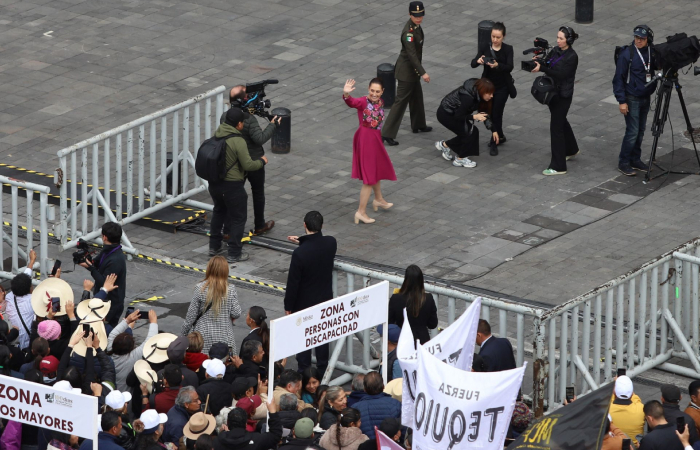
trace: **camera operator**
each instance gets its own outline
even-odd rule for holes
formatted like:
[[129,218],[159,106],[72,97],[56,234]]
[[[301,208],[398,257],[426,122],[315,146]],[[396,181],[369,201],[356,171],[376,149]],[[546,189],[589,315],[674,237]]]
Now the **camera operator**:
[[[491,107],[491,102],[495,88],[492,82],[484,77],[480,79],[469,79],[464,82],[463,86],[454,90],[443,98],[437,111],[437,119],[445,127],[457,135],[448,141],[437,141],[435,145],[436,149],[440,150],[444,159],[450,161],[453,152],[457,155],[452,162],[452,166],[471,168],[476,167],[476,162],[470,160],[469,156],[479,156],[478,130],[474,125],[474,121],[484,122],[488,130],[490,126],[486,124]],[[499,139],[498,134],[494,131],[491,138],[498,144]]]
[[[496,21],[491,32],[491,45],[484,48],[479,48],[477,55],[471,62],[472,69],[483,64],[482,77],[490,80],[496,86],[493,94],[491,119],[492,123],[492,131],[498,133],[499,139],[497,144],[493,138],[489,142],[490,155],[495,157],[498,153],[497,145],[504,143],[506,139],[503,133],[502,122],[504,109],[511,90],[512,80],[511,73],[513,69],[513,47],[503,42],[506,34],[506,28],[504,24]],[[496,60],[491,63],[491,59]]]
[[655,91],[656,83],[645,88],[645,84],[652,80],[653,70],[657,67],[655,54],[652,47],[653,41],[653,32],[647,25],[639,25],[633,29],[634,43],[622,49],[618,57],[615,74],[612,82],[614,94],[619,104],[619,108],[625,119],[626,128],[619,155],[618,170],[625,175],[630,176],[636,175],[635,169],[647,172],[648,165],[641,161],[641,146],[648,113],[650,109],[651,96]]
[[550,112],[551,161],[549,167],[541,173],[546,176],[567,174],[566,161],[579,153],[579,149],[572,129],[566,117],[572,102],[574,87],[575,75],[578,63],[578,57],[572,46],[578,36],[571,27],[561,26],[557,35],[557,47],[548,55],[544,65],[537,62],[532,72],[543,72],[554,80],[557,87],[557,92],[548,105]]
[[95,257],[91,261],[88,257],[85,262],[79,264],[89,270],[91,275],[95,281],[93,289],[94,294],[98,293],[102,287],[107,276],[114,273],[117,277],[115,282],[116,288],[108,293],[107,300],[111,302],[111,306],[105,320],[111,327],[115,327],[119,322],[123,315],[126,286],[126,260],[120,243],[122,236],[122,228],[118,223],[112,222],[108,222],[102,225],[102,239],[104,246],[102,251]]
[[[249,154],[253,161],[261,160],[265,153],[262,145],[270,140],[276,128],[282,122],[280,117],[274,116],[266,128],[262,130],[255,116],[244,111],[245,117],[241,134],[247,145]],[[274,220],[265,221],[264,211],[265,207],[265,195],[264,191],[265,179],[265,171],[264,166],[259,170],[247,173],[246,177],[251,186],[254,214],[254,224],[253,235],[260,235],[271,230],[275,224]],[[246,88],[243,84],[230,88],[230,101],[231,107],[240,108],[241,102],[246,100]],[[220,117],[220,123],[225,123],[226,111]]]

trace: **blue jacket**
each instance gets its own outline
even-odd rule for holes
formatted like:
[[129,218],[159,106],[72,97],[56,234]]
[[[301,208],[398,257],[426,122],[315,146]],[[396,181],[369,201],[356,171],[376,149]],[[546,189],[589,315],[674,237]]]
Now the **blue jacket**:
[[[653,71],[656,67],[656,58],[653,48],[645,47],[639,51],[644,59],[643,63],[634,47],[634,42],[621,51],[616,66],[616,71],[612,82],[614,94],[618,102],[622,104],[627,102],[626,96],[631,95],[637,97],[647,97],[653,94],[656,88],[656,82],[647,88],[643,87],[646,83],[646,72],[644,68],[644,63],[649,63],[649,54],[651,54],[651,70]],[[628,67],[630,67],[630,50],[631,48],[632,62],[628,81]]]
[[162,438],[162,442],[172,442],[176,444],[183,435],[183,429],[189,420],[190,416],[185,408],[181,406],[175,405],[167,412],[168,419],[164,426],[164,430]]
[[389,418],[401,418],[401,403],[397,400],[393,399],[389,394],[383,393],[373,395],[368,395],[362,400],[352,406],[359,411],[361,415],[361,429],[364,434],[371,438],[376,437],[374,427],[379,427],[384,419]]
[[[98,432],[98,450],[125,450],[120,446],[116,443],[116,437],[105,432]],[[80,446],[79,450],[93,450],[93,441],[87,438]]]
[[350,395],[348,396],[347,401],[347,407],[354,407],[354,404],[366,398],[367,396],[366,392],[362,391],[352,391]]
[[510,342],[507,338],[498,338],[492,335],[488,340],[482,343],[479,354],[486,364],[486,371],[491,372],[496,372],[506,370],[515,369],[516,365],[512,346]]

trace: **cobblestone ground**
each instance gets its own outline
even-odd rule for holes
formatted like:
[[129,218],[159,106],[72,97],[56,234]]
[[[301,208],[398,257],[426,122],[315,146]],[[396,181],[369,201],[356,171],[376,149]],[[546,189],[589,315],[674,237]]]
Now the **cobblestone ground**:
[[[624,178],[615,169],[624,123],[611,92],[613,46],[631,41],[631,29],[641,21],[653,27],[658,41],[678,31],[695,32],[700,15],[694,0],[639,1],[598,2],[593,25],[573,24],[573,4],[539,0],[426,2],[424,64],[433,81],[424,87],[428,123],[435,128],[434,133],[413,135],[406,120],[397,138],[401,145],[389,149],[399,180],[382,185],[387,198],[396,205],[391,211],[375,213],[376,223],[367,227],[351,223],[361,183],[350,179],[352,135],[357,126],[355,113],[340,100],[343,81],[354,76],[361,87],[374,75],[377,64],[395,61],[400,45],[398,36],[406,17],[407,1],[371,2],[329,0],[196,1],[0,0],[0,153],[2,162],[51,173],[57,165],[56,150],[217,86],[277,77],[281,83],[267,89],[273,104],[293,110],[292,153],[271,156],[267,172],[267,216],[278,223],[269,237],[280,239],[300,232],[303,213],[315,208],[325,214],[325,231],[338,237],[340,255],[401,268],[416,262],[430,275],[533,300],[559,304],[697,235],[697,176],[674,176],[643,185],[640,177]],[[481,74],[468,66],[476,48],[477,23],[482,19],[503,20],[509,29],[505,40],[516,47],[516,68],[535,35],[554,41],[559,25],[572,25],[582,38],[575,44],[580,61],[570,119],[582,151],[569,165],[569,175],[552,179],[540,175],[549,162],[548,111],[528,95],[533,74],[513,72],[520,95],[506,106],[505,129],[508,140],[497,157],[489,156],[482,136],[482,154],[475,169],[454,168],[432,147],[435,140],[448,136],[433,115],[441,98],[467,78]],[[126,230],[142,252],[205,264],[206,239],[199,235],[158,231],[130,225]],[[698,170],[683,130],[680,108],[674,97],[671,110],[673,130],[667,125],[658,154],[663,161]],[[284,282],[287,259],[270,250],[253,249],[251,261],[237,266],[236,271]],[[680,75],[692,121],[700,122],[700,78]],[[651,139],[645,140],[644,157],[648,156]]]

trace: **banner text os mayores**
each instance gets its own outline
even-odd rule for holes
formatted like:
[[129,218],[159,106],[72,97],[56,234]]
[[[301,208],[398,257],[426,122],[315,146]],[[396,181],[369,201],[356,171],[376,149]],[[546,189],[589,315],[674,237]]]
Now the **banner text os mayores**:
[[[73,430],[73,423],[72,421],[37,413],[13,406],[9,406],[4,403],[0,405],[0,414],[11,419],[15,419],[28,422],[36,426],[58,430],[71,433]],[[40,397],[38,393],[5,385],[0,383],[0,399],[7,399],[11,401],[17,401],[35,407],[41,408],[42,406]]]
[[341,337],[349,332],[356,331],[358,327],[357,319],[359,318],[359,311],[356,310],[345,313],[344,305],[341,303],[337,305],[323,309],[321,319],[326,319],[319,323],[305,328],[306,344],[307,347],[315,345]]

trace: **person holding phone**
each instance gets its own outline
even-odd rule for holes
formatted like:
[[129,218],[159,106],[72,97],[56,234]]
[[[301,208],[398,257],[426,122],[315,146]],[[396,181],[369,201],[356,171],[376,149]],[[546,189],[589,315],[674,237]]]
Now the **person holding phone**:
[[553,79],[557,88],[557,94],[553,97],[548,105],[551,114],[550,123],[551,159],[549,166],[542,173],[546,176],[562,175],[567,173],[566,161],[579,154],[579,148],[571,126],[567,119],[567,115],[572,103],[576,70],[578,65],[578,56],[572,46],[578,35],[571,27],[561,26],[557,35],[557,46],[550,54],[544,65],[536,62],[533,73],[542,72]]
[[511,92],[515,93],[511,73],[513,69],[513,47],[503,42],[506,35],[506,26],[501,22],[496,22],[491,31],[491,41],[489,45],[478,49],[477,55],[471,62],[471,67],[475,68],[482,64],[483,68],[482,78],[488,79],[494,84],[495,88],[493,95],[491,116],[492,126],[491,131],[498,133],[499,138],[497,142],[492,136],[489,145],[491,157],[498,155],[497,146],[505,142],[506,138],[503,132],[503,115],[508,96],[514,96]]
[[684,446],[679,440],[677,436],[677,425],[675,421],[669,423],[664,414],[664,408],[660,402],[656,400],[651,400],[644,404],[644,412],[647,425],[649,431],[642,440],[639,449],[642,450],[684,450]]
[[639,435],[643,435],[644,430],[645,418],[643,410],[644,406],[640,397],[634,393],[634,388],[632,380],[625,375],[618,375],[615,380],[614,395],[609,409],[609,413],[614,423],[626,434],[631,438],[636,448],[639,444],[636,438]]
[[694,419],[684,412],[680,410],[679,404],[682,397],[680,389],[676,386],[671,384],[665,384],[660,387],[661,393],[661,401],[663,408],[664,416],[667,422],[675,424],[677,420],[683,418],[684,424],[688,424],[689,428],[691,445],[700,440]]

